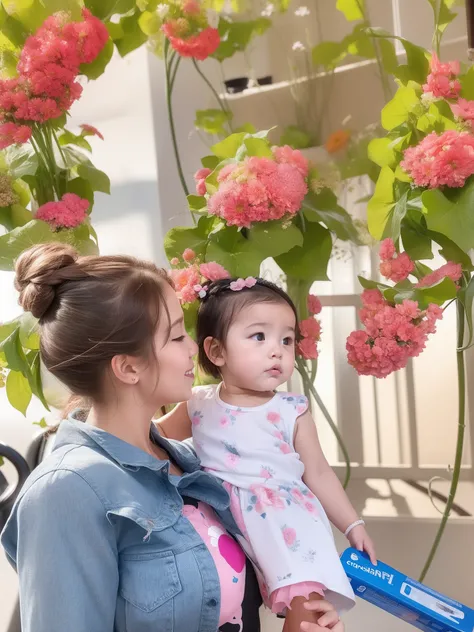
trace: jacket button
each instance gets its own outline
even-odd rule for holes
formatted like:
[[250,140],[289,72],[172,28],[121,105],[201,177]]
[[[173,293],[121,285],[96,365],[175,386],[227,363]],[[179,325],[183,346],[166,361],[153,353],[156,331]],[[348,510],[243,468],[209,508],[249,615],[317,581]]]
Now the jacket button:
[[211,607],[216,607],[217,605],[217,601],[214,599],[212,599],[208,601],[207,605]]

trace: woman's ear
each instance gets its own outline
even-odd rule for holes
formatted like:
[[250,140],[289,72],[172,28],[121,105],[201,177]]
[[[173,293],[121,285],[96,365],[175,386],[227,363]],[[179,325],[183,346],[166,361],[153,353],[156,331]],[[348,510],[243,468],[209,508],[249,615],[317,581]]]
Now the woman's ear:
[[121,354],[113,357],[111,361],[111,369],[113,374],[117,379],[126,384],[134,385],[139,382],[140,372],[139,368],[137,365],[137,359],[127,355]]
[[224,365],[225,361],[223,354],[223,348],[221,343],[216,339],[211,337],[207,337],[204,341],[203,345],[206,355],[211,362],[216,366],[220,367]]

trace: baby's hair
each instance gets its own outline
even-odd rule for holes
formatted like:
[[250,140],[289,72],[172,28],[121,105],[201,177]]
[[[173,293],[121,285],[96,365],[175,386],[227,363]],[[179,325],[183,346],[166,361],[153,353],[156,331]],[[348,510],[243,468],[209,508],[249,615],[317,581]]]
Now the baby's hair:
[[234,292],[229,286],[238,279],[228,278],[213,282],[206,289],[206,294],[200,305],[197,320],[197,329],[196,333],[199,350],[198,361],[203,371],[216,379],[221,376],[219,369],[208,357],[204,349],[204,341],[209,337],[214,338],[224,345],[230,327],[236,316],[243,308],[260,303],[274,303],[287,304],[294,312],[296,324],[298,320],[297,313],[294,303],[287,293],[275,284],[258,277],[255,285]]

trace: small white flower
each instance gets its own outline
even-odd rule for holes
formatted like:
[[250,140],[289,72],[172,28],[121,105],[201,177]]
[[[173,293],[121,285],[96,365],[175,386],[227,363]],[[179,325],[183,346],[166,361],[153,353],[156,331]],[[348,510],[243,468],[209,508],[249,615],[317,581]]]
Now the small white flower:
[[218,26],[219,20],[219,16],[217,12],[211,9],[207,9],[207,19],[209,26],[213,28],[217,28]]
[[306,49],[304,45],[301,41],[297,41],[293,43],[292,48],[293,51],[305,51]]
[[265,17],[271,17],[274,12],[275,12],[275,8],[274,4],[270,3],[268,3],[261,13],[262,16]]
[[440,100],[431,92],[426,92],[421,95],[421,101],[425,107],[429,107],[430,105],[438,100]]
[[299,17],[306,17],[310,15],[310,10],[305,6],[300,6],[299,8],[295,10],[295,15]]
[[159,3],[157,7],[157,12],[161,20],[163,20],[167,15],[169,11],[169,5],[163,3]]

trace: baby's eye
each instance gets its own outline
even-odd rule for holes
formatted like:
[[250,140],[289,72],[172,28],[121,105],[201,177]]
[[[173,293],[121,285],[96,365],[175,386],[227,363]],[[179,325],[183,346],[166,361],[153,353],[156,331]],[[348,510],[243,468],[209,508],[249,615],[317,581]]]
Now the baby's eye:
[[290,337],[285,337],[283,340],[283,344],[286,346],[291,346],[293,343],[294,342],[292,337],[288,336]]
[[263,332],[259,332],[251,336],[251,338],[256,340],[257,341],[264,341],[265,339],[265,335]]

